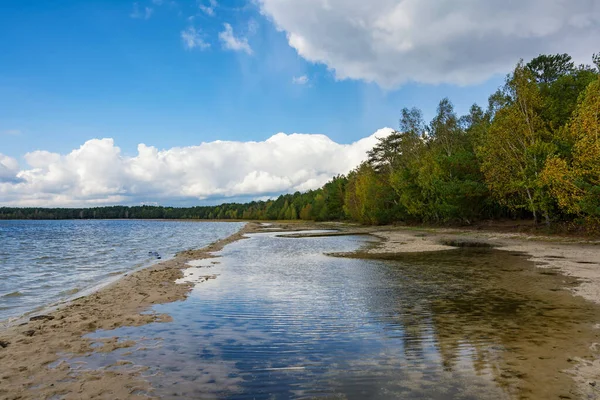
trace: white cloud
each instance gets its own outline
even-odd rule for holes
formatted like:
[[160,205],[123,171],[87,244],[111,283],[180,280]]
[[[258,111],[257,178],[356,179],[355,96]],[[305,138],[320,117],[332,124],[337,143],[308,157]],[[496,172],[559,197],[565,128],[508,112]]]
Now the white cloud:
[[133,4],[133,10],[131,14],[130,15],[131,18],[138,19],[148,19],[152,16],[153,12],[153,9],[149,7],[145,7],[141,8],[137,2]]
[[541,53],[569,52],[576,60],[589,62],[593,52],[598,51],[598,39],[600,35],[600,0],[526,0],[507,2],[494,0],[258,0],[263,13],[271,18],[279,29],[286,32],[289,44],[306,60],[324,64],[334,71],[338,79],[357,79],[374,82],[384,87],[394,87],[411,80],[426,83],[442,83],[470,84],[484,80],[495,74],[508,72],[520,58],[529,59]]
[[215,8],[216,8],[218,4],[216,0],[209,0],[209,5],[206,5],[201,3],[200,2],[198,6],[201,11],[210,16],[215,16]]
[[189,28],[181,32],[181,37],[185,47],[188,49],[198,48],[202,50],[209,48],[210,44],[204,41],[199,31],[198,31],[193,27],[189,27]]
[[2,132],[4,135],[17,136],[21,135],[22,133],[23,132],[17,129],[10,129]]
[[112,139],[95,139],[87,141],[79,148],[65,155],[41,151],[27,153],[24,158],[29,167],[20,169],[15,159],[0,155],[0,205],[29,206],[74,206],[120,204],[137,204],[143,201],[155,201],[165,204],[181,203],[196,204],[202,199],[253,198],[287,192],[302,191],[320,187],[335,175],[348,172],[366,158],[366,153],[376,143],[376,138],[389,134],[392,129],[382,129],[373,135],[348,145],[335,143],[325,135],[279,133],[262,142],[236,142],[216,141],[188,147],[180,147],[162,150],[143,144],[138,145],[138,154],[132,157],[123,155]]
[[292,83],[300,85],[304,85],[308,83],[309,81],[308,77],[305,75],[301,75],[303,76],[293,77],[292,79]]
[[245,52],[250,55],[253,53],[251,48],[248,42],[247,38],[243,37],[238,38],[234,35],[232,26],[226,22],[224,25],[225,30],[219,33],[219,38],[221,41],[224,48],[235,51],[241,51]]
[[17,160],[11,157],[6,156],[0,153],[0,186],[4,182],[17,182],[17,174],[19,170],[19,166]]

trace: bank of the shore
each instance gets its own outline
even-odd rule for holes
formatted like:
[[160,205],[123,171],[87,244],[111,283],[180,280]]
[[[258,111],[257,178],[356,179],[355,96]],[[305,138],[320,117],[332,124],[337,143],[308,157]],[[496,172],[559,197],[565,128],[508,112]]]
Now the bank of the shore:
[[248,223],[238,232],[201,249],[180,252],[174,258],[130,274],[92,294],[74,300],[50,313],[33,317],[28,321],[8,328],[0,333],[0,399],[15,399],[61,398],[65,399],[98,398],[123,399],[148,398],[149,386],[139,377],[144,368],[126,372],[88,371],[73,378],[68,364],[64,362],[55,365],[60,358],[67,355],[81,355],[93,352],[109,352],[119,348],[134,346],[133,342],[122,342],[117,337],[105,341],[103,346],[91,348],[92,342],[83,336],[99,329],[109,330],[123,326],[139,326],[153,322],[170,320],[170,316],[151,313],[145,313],[152,305],[183,300],[192,287],[191,283],[175,284],[176,280],[183,277],[183,270],[189,261],[213,257],[212,253],[256,230],[260,225],[256,223]]
[[[231,236],[199,250],[181,252],[173,259],[133,273],[93,294],[80,298],[45,316],[0,332],[0,398],[50,398],[54,396],[62,398],[147,398],[152,395],[151,389],[142,376],[144,367],[115,370],[90,371],[80,372],[74,377],[67,362],[56,363],[64,356],[88,354],[92,352],[109,352],[118,348],[133,347],[135,343],[117,338],[105,339],[102,347],[92,347],[92,342],[83,336],[99,329],[109,330],[124,326],[138,326],[159,321],[169,321],[171,316],[146,313],[152,305],[183,300],[192,287],[192,283],[176,284],[176,280],[181,279],[189,261],[213,257],[212,253],[220,250],[228,244],[243,238],[245,234],[262,231],[275,232],[298,231],[296,236],[306,236],[300,231],[310,229],[336,229],[336,233],[321,233],[317,235],[363,234],[372,235],[382,240],[378,243],[346,257],[383,258],[406,252],[446,251],[461,246],[492,246],[502,250],[521,252],[541,267],[554,268],[581,281],[573,290],[575,294],[600,305],[600,242],[591,240],[585,241],[565,238],[451,229],[425,229],[393,227],[364,227],[339,223],[273,222],[271,226],[251,221],[242,230]],[[600,379],[600,363],[588,360],[579,364],[575,375],[583,387]],[[587,394],[596,392],[581,390]]]
[[57,305],[89,294],[131,272],[171,258],[180,251],[202,247],[234,233],[246,223],[233,222],[229,223],[126,220],[21,221],[0,221],[0,329],[21,316],[33,313],[47,312],[47,305]]

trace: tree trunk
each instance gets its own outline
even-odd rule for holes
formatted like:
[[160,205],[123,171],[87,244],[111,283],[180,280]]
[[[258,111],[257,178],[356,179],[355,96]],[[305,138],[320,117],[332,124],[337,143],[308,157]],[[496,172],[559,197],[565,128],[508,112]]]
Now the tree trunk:
[[533,201],[529,188],[526,188],[526,190],[530,204],[531,209],[533,213],[534,218],[534,222],[537,226],[538,223],[537,214],[534,202]]
[[544,210],[544,214],[545,222],[546,226],[549,227],[551,223],[549,215],[548,210]]

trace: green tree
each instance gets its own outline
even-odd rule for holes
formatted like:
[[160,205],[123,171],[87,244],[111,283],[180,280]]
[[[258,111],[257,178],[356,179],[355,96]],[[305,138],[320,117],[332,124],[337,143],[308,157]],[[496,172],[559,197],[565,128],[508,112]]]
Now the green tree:
[[548,224],[550,221],[551,198],[539,177],[547,156],[554,151],[550,134],[541,116],[543,101],[540,91],[533,73],[520,62],[508,79],[499,98],[501,102],[496,109],[493,120],[487,134],[478,149],[479,156],[482,161],[481,167],[488,187],[499,202],[514,210],[525,209],[531,212],[536,223],[541,212]]
[[394,201],[397,205],[395,209],[395,219],[422,218],[424,204],[426,200],[422,191],[417,182],[422,161],[427,149],[426,145],[428,134],[427,128],[420,110],[415,108],[410,109],[404,108],[401,113],[398,147],[399,156],[391,169],[392,171],[388,178],[390,186],[394,192]]
[[575,70],[575,65],[570,55],[566,54],[557,54],[555,55],[540,55],[529,62],[526,66],[532,73],[537,82],[545,84],[548,84],[555,81],[561,77],[570,74]]
[[[430,125],[426,151],[420,156],[417,183],[421,191],[423,200],[421,215],[422,219],[439,222],[454,221],[471,222],[481,214],[481,210],[488,192],[473,147],[476,137],[470,135],[471,125],[465,121],[480,119],[479,114],[470,115],[467,120],[457,118],[452,103],[447,99],[443,99],[439,105],[437,114],[433,119]],[[474,107],[473,112],[478,113],[478,109]]]
[[582,214],[596,218],[600,218],[600,78],[598,78],[589,85],[576,109],[571,122],[565,131],[574,143],[572,155],[568,158],[562,157],[552,157],[547,161],[543,177],[563,210],[569,213]]
[[346,212],[352,219],[365,224],[377,225],[391,222],[393,219],[393,198],[394,194],[389,185],[384,174],[378,173],[372,166],[365,162],[349,174],[346,195],[345,208]]
[[[541,55],[527,64],[527,68],[533,73],[540,89],[544,104],[541,111],[543,119],[551,130],[556,131],[562,128],[570,119],[577,105],[580,95],[584,92],[588,85],[596,79],[597,73],[596,68],[586,65],[575,66],[570,56],[566,54],[559,54],[555,55]],[[567,147],[564,151],[570,151]]]

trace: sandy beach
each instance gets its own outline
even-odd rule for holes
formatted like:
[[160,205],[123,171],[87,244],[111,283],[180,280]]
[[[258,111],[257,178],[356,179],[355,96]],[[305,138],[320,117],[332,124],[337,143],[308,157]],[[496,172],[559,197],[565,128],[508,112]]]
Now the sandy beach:
[[[600,305],[600,241],[456,229],[411,229],[396,227],[363,227],[343,224],[323,223],[274,223],[268,226],[262,223],[250,222],[236,234],[199,250],[181,252],[175,258],[133,273],[91,295],[77,299],[47,314],[36,316],[27,321],[0,331],[0,399],[64,398],[68,399],[91,398],[132,399],[152,398],[152,387],[141,377],[144,367],[119,368],[127,361],[118,362],[114,368],[95,371],[73,372],[69,364],[62,360],[96,352],[110,352],[118,348],[135,348],[136,343],[115,338],[103,340],[102,346],[92,346],[92,341],[84,336],[97,330],[109,330],[124,326],[139,326],[153,322],[170,321],[170,315],[147,313],[152,305],[183,300],[194,285],[190,283],[175,284],[175,281],[184,277],[188,262],[213,257],[212,253],[220,250],[228,244],[241,239],[248,233],[259,232],[298,231],[293,237],[359,234],[377,237],[379,241],[356,253],[342,256],[376,258],[405,253],[446,251],[462,247],[494,247],[501,250],[521,253],[542,268],[552,268],[577,280],[578,284],[571,288],[573,294]],[[596,360],[581,360],[574,368],[573,377],[580,385],[582,398],[595,398],[597,393],[590,382],[600,381],[600,363]],[[333,229],[335,233],[302,234],[305,229]],[[198,281],[216,278],[212,275],[194,277]]]

